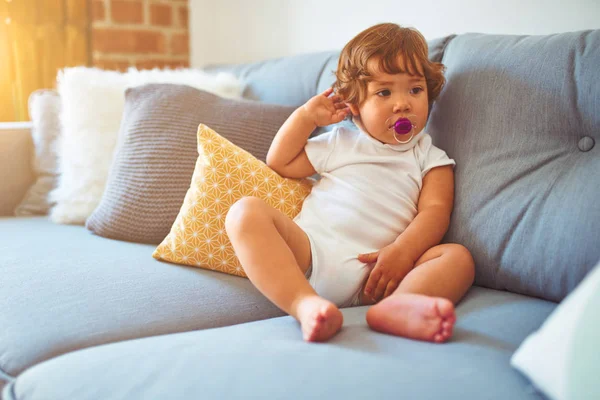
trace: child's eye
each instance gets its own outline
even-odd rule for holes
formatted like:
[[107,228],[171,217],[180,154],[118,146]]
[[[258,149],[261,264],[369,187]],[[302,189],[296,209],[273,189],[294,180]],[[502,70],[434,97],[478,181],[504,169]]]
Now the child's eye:
[[422,87],[416,87],[410,90],[411,95],[412,94],[415,95],[420,93],[424,90],[423,89]]
[[386,90],[382,90],[376,93],[378,95],[376,96],[385,97],[390,96],[391,94],[390,90],[384,89]]

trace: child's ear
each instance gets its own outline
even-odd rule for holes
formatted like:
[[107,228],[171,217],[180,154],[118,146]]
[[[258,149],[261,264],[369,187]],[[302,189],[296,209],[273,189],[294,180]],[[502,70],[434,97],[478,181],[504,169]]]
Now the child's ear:
[[359,114],[359,109],[357,105],[355,104],[347,103],[347,105],[350,109],[351,113],[352,111],[353,116],[358,116]]

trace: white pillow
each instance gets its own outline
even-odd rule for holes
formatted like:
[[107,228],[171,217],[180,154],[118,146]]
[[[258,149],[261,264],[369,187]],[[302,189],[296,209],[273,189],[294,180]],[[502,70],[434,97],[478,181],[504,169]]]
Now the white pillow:
[[48,194],[57,185],[57,155],[55,144],[60,133],[60,124],[59,120],[60,108],[60,95],[54,90],[41,89],[33,92],[29,97],[28,103],[30,116],[32,123],[32,136],[34,144],[35,154],[33,161],[36,175],[36,181],[28,190],[25,196],[15,210],[15,216],[47,215],[52,205],[48,200]]
[[511,358],[511,365],[527,376],[533,384],[553,400],[573,400],[600,399],[600,380],[597,374],[600,369],[600,262],[567,298],[563,300],[546,320],[539,330],[528,336]]
[[62,105],[60,117],[61,133],[57,141],[59,181],[57,186],[49,195],[51,201],[56,203],[50,213],[50,217],[55,223],[84,224],[99,203],[103,193],[110,168],[119,140],[119,131],[124,105],[124,92],[129,87],[143,85],[149,83],[170,83],[183,84],[214,93],[223,97],[240,98],[244,86],[231,74],[222,73],[215,75],[199,70],[188,69],[172,70],[151,70],[139,71],[132,67],[125,73],[84,67],[66,68],[59,73],[57,83]]

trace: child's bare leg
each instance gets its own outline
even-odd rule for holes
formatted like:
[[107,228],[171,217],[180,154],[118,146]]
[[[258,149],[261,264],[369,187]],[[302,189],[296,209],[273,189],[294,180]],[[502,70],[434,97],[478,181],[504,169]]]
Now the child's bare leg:
[[367,322],[372,329],[382,332],[414,339],[438,342],[444,342],[450,338],[455,320],[454,306],[464,295],[472,284],[474,279],[474,262],[468,250],[462,246],[454,244],[445,244],[434,247],[423,254],[416,264],[415,268],[403,279],[394,293],[369,309],[367,313]]
[[231,208],[226,219],[226,230],[238,257],[246,273],[253,284],[270,300],[281,309],[294,317],[300,322],[304,339],[308,341],[325,341],[334,335],[341,327],[344,318],[338,308],[332,303],[318,296],[304,276],[310,265],[311,255],[309,239],[302,229],[284,214],[266,204],[260,198],[246,197],[235,203]]

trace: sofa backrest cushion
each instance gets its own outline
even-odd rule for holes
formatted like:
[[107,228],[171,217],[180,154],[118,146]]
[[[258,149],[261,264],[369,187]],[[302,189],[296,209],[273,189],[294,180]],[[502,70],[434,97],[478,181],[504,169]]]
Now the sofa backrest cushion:
[[232,72],[245,83],[244,98],[271,103],[297,107],[301,105],[317,93],[317,84],[325,66],[332,57],[337,57],[337,53],[332,51],[313,53],[272,59],[254,63],[230,65],[220,65],[205,67],[208,72]]
[[476,264],[475,284],[560,301],[577,285],[600,258],[600,142],[600,59],[600,31],[584,31],[544,36],[506,36],[475,34],[459,35],[446,46],[443,61],[447,68],[447,84],[433,108],[427,128],[435,143],[456,160],[456,200],[450,228],[444,241],[461,243],[472,251]]

